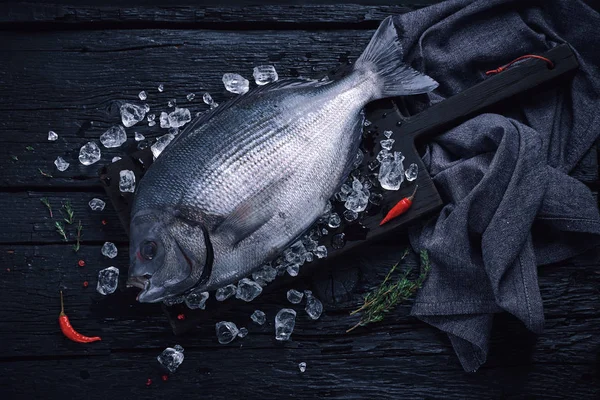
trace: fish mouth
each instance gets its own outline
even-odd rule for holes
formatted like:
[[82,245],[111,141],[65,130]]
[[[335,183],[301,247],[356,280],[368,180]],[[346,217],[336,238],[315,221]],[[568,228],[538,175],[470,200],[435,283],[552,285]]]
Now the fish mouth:
[[127,281],[127,286],[130,287],[136,287],[142,289],[136,298],[136,301],[139,300],[140,295],[141,295],[147,291],[149,287],[150,281],[151,276],[147,274],[143,276],[130,276]]

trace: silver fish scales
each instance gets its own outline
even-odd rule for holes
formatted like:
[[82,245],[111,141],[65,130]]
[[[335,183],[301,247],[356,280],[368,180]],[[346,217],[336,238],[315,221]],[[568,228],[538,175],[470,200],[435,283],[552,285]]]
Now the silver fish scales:
[[320,82],[301,80],[282,80],[257,88],[212,111],[209,116],[196,120],[168,146],[150,168],[138,186],[132,211],[130,252],[131,262],[129,283],[143,289],[138,298],[141,302],[153,302],[194,290],[212,290],[243,278],[277,255],[304,232],[321,214],[327,202],[350,172],[361,138],[363,118],[362,110],[368,102],[385,97],[423,93],[438,87],[435,81],[401,63],[401,52],[392,18],[386,18],[349,74],[334,82]]

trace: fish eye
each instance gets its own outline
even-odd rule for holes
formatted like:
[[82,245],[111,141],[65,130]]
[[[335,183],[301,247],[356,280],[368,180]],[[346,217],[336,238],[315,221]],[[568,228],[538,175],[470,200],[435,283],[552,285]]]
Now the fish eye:
[[140,252],[141,256],[147,260],[152,260],[156,255],[157,249],[157,245],[155,242],[151,241],[145,241],[141,244],[140,248]]

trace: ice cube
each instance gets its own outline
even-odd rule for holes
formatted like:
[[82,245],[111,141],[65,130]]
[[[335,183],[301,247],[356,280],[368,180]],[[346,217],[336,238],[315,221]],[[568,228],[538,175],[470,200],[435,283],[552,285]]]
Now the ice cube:
[[311,319],[316,320],[320,317],[323,311],[323,306],[321,302],[311,294],[306,296],[306,303],[305,310]]
[[178,108],[176,107],[174,111],[168,114],[168,121],[171,128],[177,128],[182,126],[191,121],[191,115],[189,109],[185,108]]
[[366,189],[361,181],[354,176],[352,184],[352,192],[348,195],[346,199],[345,204],[346,209],[352,211],[356,213],[361,212],[365,210],[368,203],[369,193],[368,189]]
[[239,333],[239,330],[234,322],[222,321],[217,323],[216,324],[216,333],[218,340],[220,344],[227,344],[233,341]]
[[253,72],[253,76],[257,85],[264,85],[278,80],[278,75],[273,65],[263,65],[254,67]]
[[411,163],[405,172],[405,176],[408,182],[413,181],[417,178],[418,174],[418,165],[415,163]]
[[147,95],[146,91],[142,90],[143,91],[140,91],[138,95],[139,99],[143,101],[147,99]]
[[251,316],[252,317],[250,317],[252,321],[259,325],[263,325],[266,321],[266,316],[264,312],[260,310],[255,310]]
[[344,247],[346,243],[345,237],[345,233],[341,233],[334,235],[332,238],[332,248],[336,249],[340,249]]
[[404,179],[404,169],[403,164],[404,156],[399,152],[394,152],[393,158],[384,160],[381,165],[379,172],[379,180],[381,187],[387,190],[398,190],[400,187]]
[[202,292],[194,291],[185,296],[185,303],[188,308],[193,309],[205,309],[206,302],[209,297],[209,292]]
[[235,294],[237,290],[237,286],[233,284],[228,285],[224,287],[216,289],[215,297],[217,301],[224,301],[229,298]]
[[359,149],[355,157],[353,164],[353,168],[357,168],[362,162],[364,158],[364,153]]
[[366,128],[367,127],[371,125],[371,121],[365,119],[363,124]]
[[103,269],[98,272],[98,279],[96,288],[97,292],[103,295],[106,295],[114,293],[118,286],[119,270],[113,266]]
[[341,223],[341,219],[339,215],[336,213],[332,213],[327,223],[330,228],[334,228],[334,229],[339,227]]
[[113,163],[122,159],[120,158],[122,157],[116,156],[112,158],[111,162]]
[[169,134],[173,134],[171,135],[175,136],[180,133],[179,128],[169,128]]
[[206,91],[203,95],[203,102],[210,106],[211,109],[216,108],[218,105],[213,99],[211,95],[207,92]]
[[381,194],[377,193],[371,193],[369,197],[369,202],[375,205],[380,205],[383,197]]
[[158,88],[157,88],[159,92],[163,92],[164,90],[164,86],[161,82],[161,84],[159,84]]
[[176,99],[170,99],[169,101],[168,99],[167,106],[170,108],[174,107],[175,105],[176,107]]
[[155,121],[156,117],[156,114],[152,113],[151,114],[147,114],[147,116],[146,117],[148,122],[152,122]]
[[108,148],[112,148],[119,147],[126,142],[127,138],[126,133],[123,127],[119,125],[111,127],[103,133],[100,137],[100,141],[104,147]]
[[288,266],[287,264],[286,270],[290,276],[294,277],[298,275],[300,266],[299,264],[289,264]]
[[225,73],[222,78],[223,83],[227,91],[238,94],[243,94],[249,91],[249,81],[238,74],[232,73]]
[[118,251],[114,243],[110,242],[105,242],[101,249],[101,253],[105,256],[112,259],[116,257],[118,253]]
[[247,336],[248,332],[247,328],[243,327],[241,329],[240,327],[238,334],[236,335],[240,338],[245,338],[243,337]]
[[368,163],[368,169],[372,171],[376,169],[380,166],[380,162],[376,159],[375,159]]
[[304,254],[307,252],[301,240],[298,240],[292,244],[289,248],[285,250],[283,254],[285,259],[288,263],[295,264],[299,264],[301,265],[304,261]]
[[385,139],[387,140],[382,140],[380,143],[382,148],[388,150],[388,151],[391,150],[395,141],[394,139]]
[[388,161],[393,159],[393,154],[391,153],[386,149],[382,149],[378,154],[376,157],[376,160],[381,163],[385,162],[383,161]]
[[90,165],[95,163],[100,160],[101,156],[101,152],[99,146],[94,142],[88,142],[81,147],[79,154],[79,161],[84,165]]
[[135,174],[130,170],[121,170],[119,173],[120,177],[119,184],[119,190],[122,192],[129,192],[133,193],[135,190]]
[[277,272],[274,268],[269,265],[265,265],[260,269],[252,273],[252,279],[258,283],[262,286],[264,286],[268,283],[273,281],[277,277]]
[[236,293],[236,298],[241,299],[247,302],[254,300],[262,291],[262,287],[257,283],[247,278],[244,278],[238,282],[238,285]]
[[329,232],[326,228],[321,228],[323,229],[321,231],[322,235],[326,236],[324,235],[328,235]]
[[[312,238],[308,236],[305,236],[301,239],[304,246],[305,251],[308,252],[312,251],[318,246],[318,242]],[[303,254],[306,255],[306,254],[307,253]]]
[[134,132],[134,137],[135,141],[140,141],[145,140],[145,136],[142,134],[138,132]]
[[195,97],[195,94],[193,93],[189,93],[188,95],[187,93],[186,99],[191,102]]
[[169,133],[158,138],[157,140],[151,147],[154,159],[158,158],[158,157],[175,137],[173,134]]
[[394,133],[390,130],[385,130],[383,133],[386,138],[389,139],[393,134]]
[[120,109],[121,117],[122,122],[125,127],[130,127],[134,125],[143,120],[147,111],[145,107],[144,107],[129,103],[124,103],[126,104],[121,105]]
[[185,299],[185,297],[183,296],[174,296],[172,297],[168,297],[167,299],[163,300],[163,304],[169,307],[174,305],[184,303]]
[[161,112],[159,119],[161,128],[170,128],[170,122],[169,124],[168,114],[165,112]]
[[312,262],[314,258],[314,257],[313,253],[309,252],[308,251],[305,255],[305,261],[308,262]]
[[290,289],[287,293],[287,300],[294,304],[298,304],[301,302],[304,295],[303,293],[294,289]]
[[182,363],[184,359],[184,351],[182,347],[177,344],[174,348],[168,347],[157,357],[157,361],[166,369],[173,374]]
[[277,340],[282,341],[290,340],[289,339],[294,329],[296,315],[296,311],[292,309],[285,308],[280,310],[277,314],[275,318],[275,336]]
[[346,221],[350,222],[355,221],[358,217],[358,213],[352,210],[348,210],[348,209],[344,211],[343,215]]
[[62,172],[63,171],[64,171],[69,168],[70,163],[66,162],[62,157],[58,156],[54,162],[55,165],[58,170]]
[[91,210],[96,211],[103,211],[103,210],[105,207],[105,202],[102,200],[97,198],[93,198],[93,199],[88,202],[90,203],[88,203]]
[[327,249],[324,245],[320,245],[313,251],[314,255],[318,257],[319,258],[323,258],[327,257]]
[[56,141],[58,138],[58,134],[55,132],[51,130],[48,133],[48,141]]
[[304,373],[306,370],[307,365],[306,362],[300,362],[298,365],[299,369],[301,373]]

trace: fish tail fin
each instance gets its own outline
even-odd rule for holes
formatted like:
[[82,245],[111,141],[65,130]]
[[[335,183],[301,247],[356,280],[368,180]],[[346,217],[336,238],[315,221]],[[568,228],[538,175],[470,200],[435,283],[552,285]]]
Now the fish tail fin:
[[380,25],[366,48],[355,64],[354,69],[365,73],[373,73],[380,90],[375,94],[376,99],[395,96],[419,94],[429,92],[436,88],[438,84],[435,80],[413,69],[402,62],[403,56],[402,46],[398,39],[397,32],[392,17],[387,17]]

